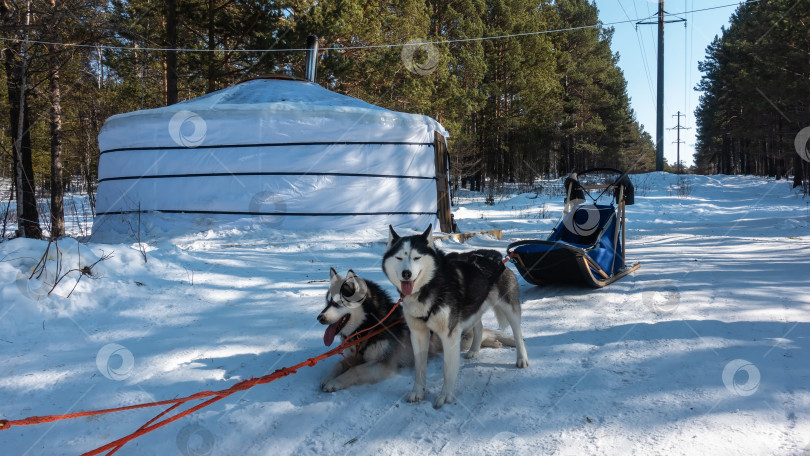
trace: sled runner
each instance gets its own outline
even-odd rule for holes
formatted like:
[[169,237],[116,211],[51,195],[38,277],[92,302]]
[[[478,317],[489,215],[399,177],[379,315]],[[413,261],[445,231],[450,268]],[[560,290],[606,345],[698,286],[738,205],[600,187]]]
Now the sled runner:
[[[563,215],[546,240],[524,240],[510,244],[507,251],[520,274],[527,282],[537,285],[568,283],[585,285],[600,288],[617,280],[640,267],[640,262],[628,267],[625,261],[625,207],[634,203],[634,188],[627,174],[613,168],[594,168],[569,175],[564,182],[566,193]],[[610,204],[598,204],[598,200],[605,195],[610,197]],[[586,204],[586,196],[593,202]]]

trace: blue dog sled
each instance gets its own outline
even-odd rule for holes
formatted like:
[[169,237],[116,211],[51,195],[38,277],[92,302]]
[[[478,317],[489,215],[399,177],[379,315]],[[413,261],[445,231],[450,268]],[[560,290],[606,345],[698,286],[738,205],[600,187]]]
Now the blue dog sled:
[[[564,182],[566,193],[563,215],[546,240],[526,240],[515,242],[509,245],[507,252],[521,275],[528,282],[539,286],[560,283],[568,283],[600,288],[621,278],[640,267],[640,262],[628,267],[625,260],[625,206],[634,204],[634,189],[627,173],[611,168],[594,168],[569,175]],[[605,194],[611,197],[609,204],[598,204],[598,200]],[[592,200],[592,204],[586,204],[585,196]],[[594,198],[591,192],[600,192]]]

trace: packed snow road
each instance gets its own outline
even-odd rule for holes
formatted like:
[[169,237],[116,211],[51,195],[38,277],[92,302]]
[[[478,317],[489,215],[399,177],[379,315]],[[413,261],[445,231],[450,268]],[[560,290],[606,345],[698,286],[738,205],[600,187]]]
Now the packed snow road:
[[[515,369],[513,348],[483,349],[476,360],[462,360],[455,403],[434,411],[430,403],[443,381],[441,359],[432,359],[428,367],[428,399],[415,405],[404,401],[414,379],[408,369],[380,383],[324,394],[318,385],[335,360],[328,360],[289,377],[238,394],[128,444],[117,455],[292,454],[689,454],[810,455],[810,203],[791,191],[788,182],[741,176],[678,176],[654,173],[635,176],[636,204],[628,207],[628,260],[643,262],[640,270],[601,290],[563,286],[533,287],[521,280],[524,334],[531,364],[527,369]],[[324,303],[329,266],[343,273],[350,268],[395,294],[379,268],[386,234],[371,231],[287,233],[251,226],[138,242],[131,238],[113,243],[60,241],[62,272],[56,276],[57,255],[51,247],[48,274],[27,280],[48,243],[18,239],[0,245],[0,420],[114,407],[183,396],[202,390],[218,390],[322,353],[324,327],[315,320]],[[546,237],[563,205],[560,196],[524,194],[499,197],[491,207],[480,194],[461,194],[455,217],[465,231],[504,229],[504,239],[478,235],[465,244],[443,240],[439,246],[452,252],[485,247],[503,250],[514,240]],[[134,431],[160,410],[147,410],[33,426],[13,427],[0,433],[5,455],[81,454]],[[77,282],[80,272],[67,274],[49,295],[43,283],[104,258]],[[497,326],[489,313],[484,325]]]

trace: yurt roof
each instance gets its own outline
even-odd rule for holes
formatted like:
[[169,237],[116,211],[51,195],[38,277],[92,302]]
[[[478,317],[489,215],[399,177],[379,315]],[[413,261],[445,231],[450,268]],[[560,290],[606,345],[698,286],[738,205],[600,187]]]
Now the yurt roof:
[[[287,142],[299,142],[303,139],[331,141],[343,140],[347,141],[422,142],[436,131],[447,136],[447,132],[438,122],[427,116],[393,111],[370,104],[358,99],[331,91],[311,82],[273,79],[253,79],[203,96],[169,106],[116,115],[109,118],[99,136],[99,145],[102,153],[112,150],[162,147],[255,144]],[[193,141],[183,141],[184,136]],[[204,128],[204,134],[200,134],[200,128]]]

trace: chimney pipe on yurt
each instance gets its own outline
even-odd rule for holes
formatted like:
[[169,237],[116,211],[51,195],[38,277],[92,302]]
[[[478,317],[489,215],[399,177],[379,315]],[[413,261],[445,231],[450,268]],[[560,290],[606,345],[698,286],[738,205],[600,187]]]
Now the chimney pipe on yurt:
[[316,78],[317,68],[318,44],[318,37],[315,35],[310,35],[307,39],[307,48],[306,65],[305,76],[306,80],[314,83]]

